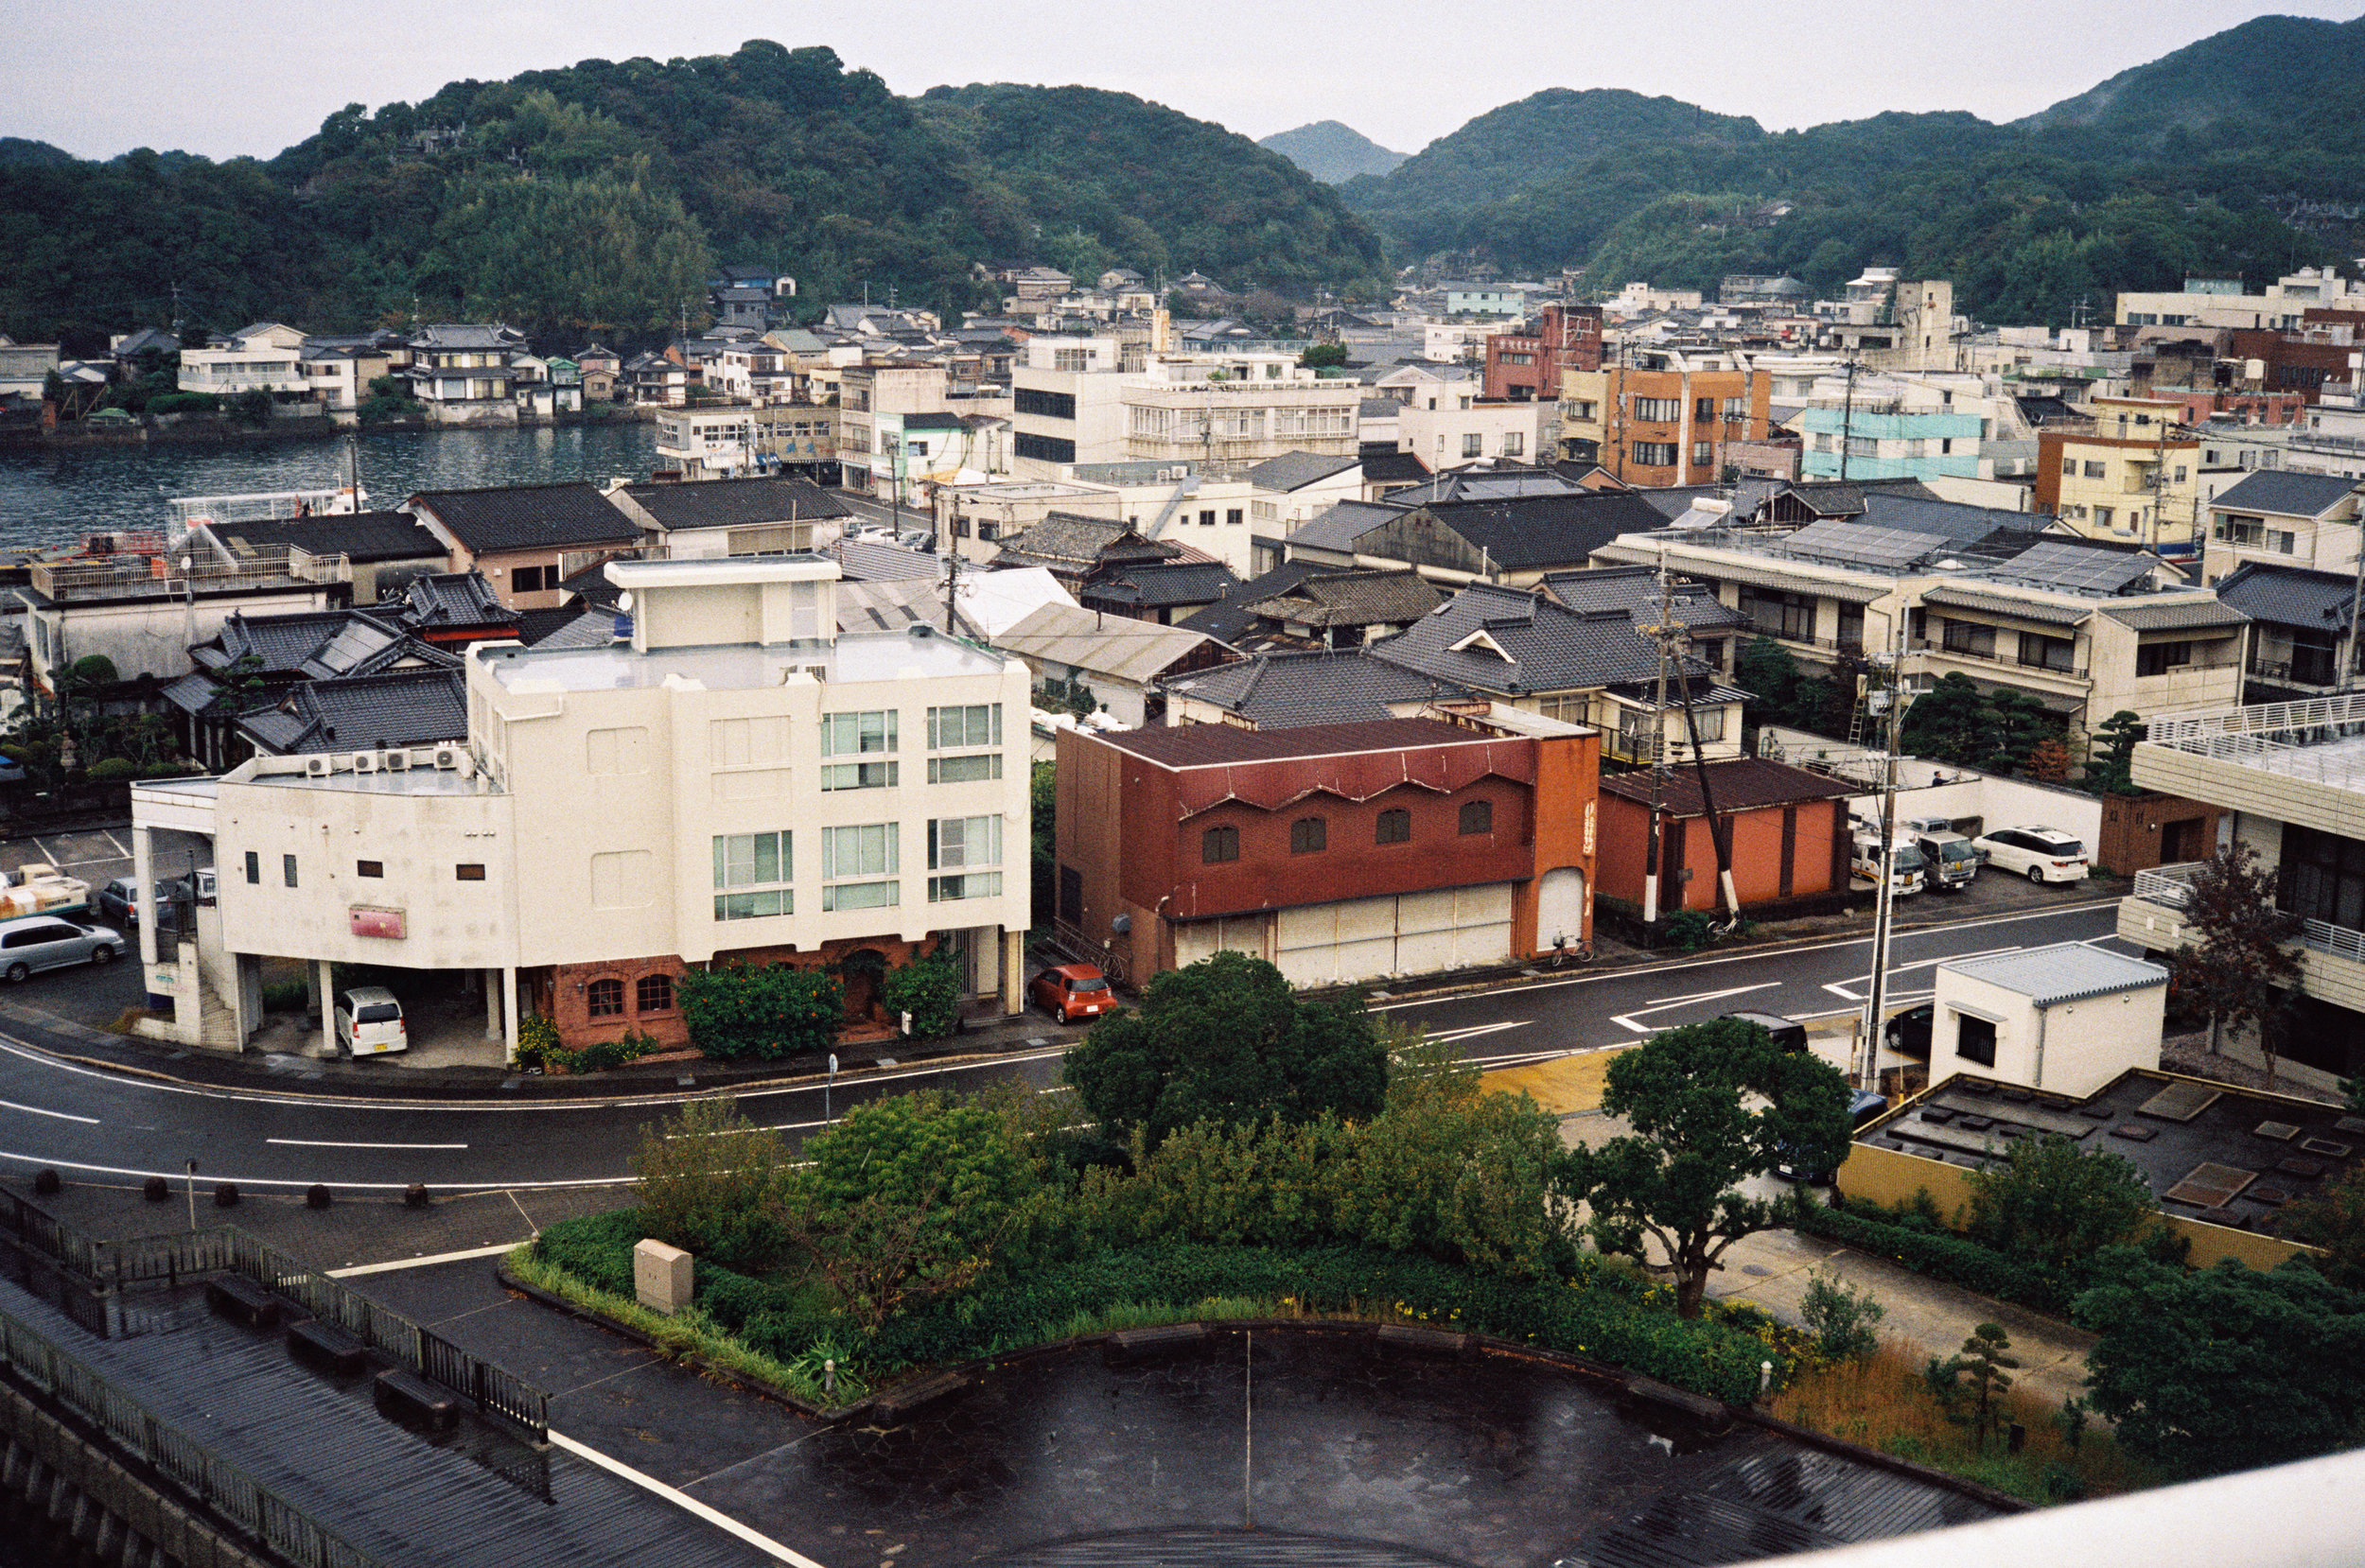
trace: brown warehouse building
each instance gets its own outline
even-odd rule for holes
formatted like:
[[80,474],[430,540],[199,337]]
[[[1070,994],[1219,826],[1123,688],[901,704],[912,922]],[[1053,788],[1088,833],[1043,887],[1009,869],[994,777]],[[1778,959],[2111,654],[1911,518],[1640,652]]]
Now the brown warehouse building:
[[1069,933],[1101,952],[1117,978],[1136,982],[1231,948],[1268,959],[1297,985],[1345,984],[1518,961],[1589,938],[1597,817],[1598,732],[1555,724],[1556,733],[1417,717],[1258,731],[1200,723],[1104,734],[1064,729],[1058,736],[1058,920]]
[[[1847,891],[1851,841],[1847,806],[1854,786],[1796,767],[1754,758],[1708,763],[1708,770],[1717,815],[1729,823],[1736,894],[1743,909]],[[1717,856],[1695,773],[1688,767],[1671,771],[1660,789],[1661,907],[1665,911],[1717,909]],[[1602,780],[1601,895],[1638,908],[1642,903],[1653,793],[1651,774],[1634,771]]]

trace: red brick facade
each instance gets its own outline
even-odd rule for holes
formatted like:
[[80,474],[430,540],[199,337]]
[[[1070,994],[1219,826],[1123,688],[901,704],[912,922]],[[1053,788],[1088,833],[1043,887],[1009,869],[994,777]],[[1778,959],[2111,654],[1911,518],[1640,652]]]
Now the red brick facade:
[[[634,1030],[648,1036],[669,1049],[691,1044],[681,1015],[678,982],[689,967],[671,955],[551,967],[523,976],[528,1009],[552,1019],[569,1049],[618,1038]],[[880,937],[832,941],[812,951],[780,946],[719,953],[717,963],[780,964],[806,970],[826,967],[863,949],[878,951],[890,969],[932,950],[929,943]],[[851,1029],[885,1021],[861,976],[849,977],[847,1023]],[[643,1010],[640,1003],[648,995],[641,983],[654,976],[665,979],[665,1005]],[[617,998],[622,1011],[592,1016],[595,995]],[[617,988],[601,992],[603,982]]]
[[1535,332],[1494,335],[1487,339],[1483,373],[1482,397],[1490,400],[1548,401],[1558,399],[1563,370],[1598,371],[1603,363],[1603,318],[1598,306],[1544,306]]

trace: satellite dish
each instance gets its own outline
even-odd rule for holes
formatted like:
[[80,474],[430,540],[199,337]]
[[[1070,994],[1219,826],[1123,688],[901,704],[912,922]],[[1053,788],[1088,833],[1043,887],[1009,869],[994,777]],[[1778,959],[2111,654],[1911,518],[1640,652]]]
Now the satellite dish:
[[618,607],[622,610],[629,612],[634,608],[634,595],[627,589],[619,595]]

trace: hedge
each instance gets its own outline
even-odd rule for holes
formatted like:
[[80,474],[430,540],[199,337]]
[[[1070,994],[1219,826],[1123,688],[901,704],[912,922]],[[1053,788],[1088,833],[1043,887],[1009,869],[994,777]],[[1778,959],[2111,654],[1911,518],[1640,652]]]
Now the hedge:
[[1980,1244],[1948,1232],[1935,1232],[1847,1209],[1809,1206],[1796,1228],[1802,1232],[1831,1239],[1901,1263],[1913,1271],[1993,1298],[2056,1315],[2065,1315],[2076,1288],[2048,1273]]
[[[1641,1289],[1612,1274],[1573,1281],[1541,1282],[1474,1271],[1420,1256],[1353,1247],[1278,1249],[1169,1244],[1028,1268],[1021,1280],[997,1283],[886,1323],[866,1345],[861,1357],[874,1376],[912,1366],[949,1364],[991,1356],[1061,1336],[1076,1317],[1128,1304],[1188,1304],[1218,1298],[1286,1298],[1313,1313],[1392,1313],[1602,1361],[1715,1398],[1744,1403],[1757,1392],[1760,1363],[1771,1359],[1786,1371],[1787,1357],[1749,1333],[1715,1320],[1686,1321],[1641,1299]],[[850,1333],[842,1320],[817,1309],[811,1294],[749,1278],[701,1261],[695,1265],[696,1301],[710,1318],[765,1355],[792,1362],[823,1333]],[[591,1285],[631,1295],[631,1249],[641,1234],[636,1212],[629,1211],[559,1222],[541,1234],[541,1257]]]

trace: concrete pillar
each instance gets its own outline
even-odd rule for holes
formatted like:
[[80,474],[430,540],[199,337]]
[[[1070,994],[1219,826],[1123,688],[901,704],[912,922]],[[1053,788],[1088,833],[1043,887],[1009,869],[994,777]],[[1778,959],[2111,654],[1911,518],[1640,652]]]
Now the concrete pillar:
[[139,955],[145,972],[157,964],[159,955],[157,940],[157,914],[153,893],[154,878],[151,829],[135,824],[133,830],[134,888],[140,917],[137,930]]
[[488,969],[482,972],[482,981],[485,1003],[485,1025],[483,1038],[488,1041],[496,1041],[504,1038],[504,1014],[499,971]]
[[1005,928],[1002,932],[1003,954],[1001,998],[1006,1015],[1016,1016],[1023,1012],[1025,1004],[1025,931]]
[[505,1046],[504,1061],[506,1065],[516,1065],[519,1043],[519,1012],[517,988],[517,971],[515,967],[503,967],[500,972],[500,990],[505,1018],[504,1040]]
[[315,960],[311,967],[321,1004],[321,1025],[320,1056],[324,1059],[334,1057],[338,1053],[334,1021],[335,1000],[331,961]]

